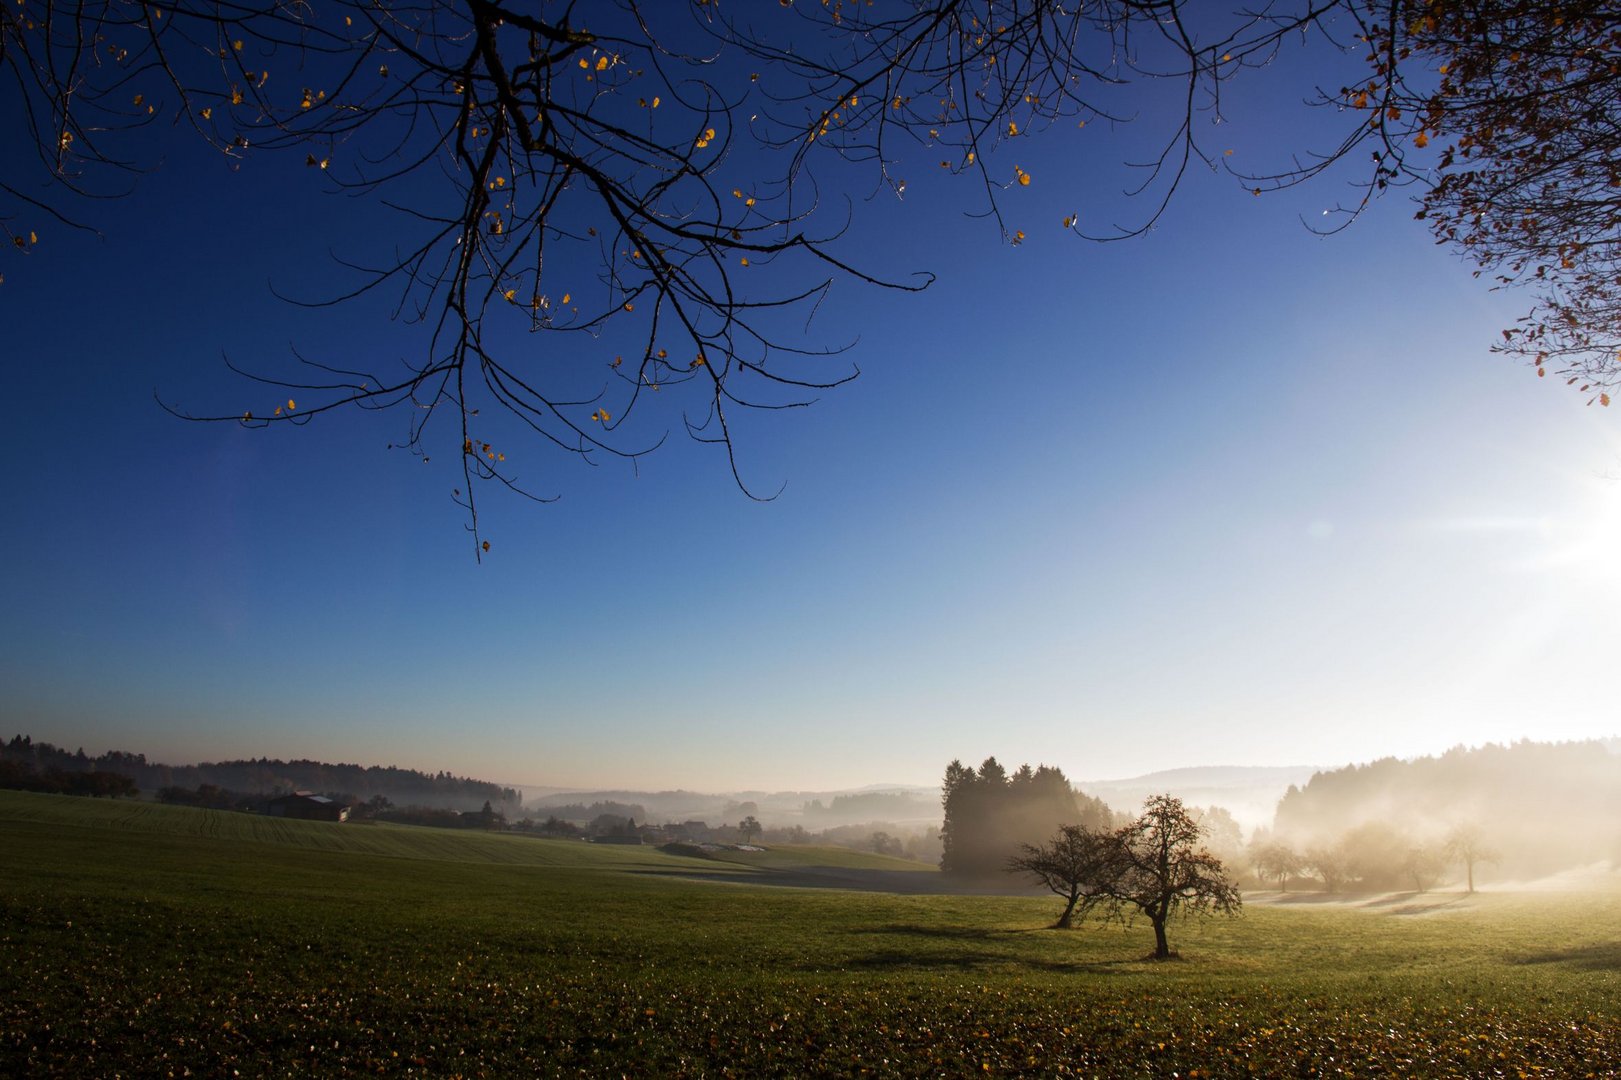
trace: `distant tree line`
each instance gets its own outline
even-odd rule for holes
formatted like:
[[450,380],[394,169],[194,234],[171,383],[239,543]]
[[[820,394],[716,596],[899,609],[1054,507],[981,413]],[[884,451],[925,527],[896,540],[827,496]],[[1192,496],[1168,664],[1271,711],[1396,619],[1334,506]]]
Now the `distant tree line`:
[[518,810],[522,801],[522,791],[488,782],[455,776],[448,772],[430,773],[396,767],[332,764],[306,759],[287,761],[265,758],[174,766],[147,761],[145,755],[113,751],[92,758],[81,748],[76,753],[21,734],[0,746],[0,760],[29,766],[38,774],[54,767],[65,772],[103,771],[126,776],[141,790],[157,791],[168,788],[195,791],[207,784],[225,791],[248,793],[283,793],[300,790],[343,794],[345,801],[364,803],[379,795],[397,804],[427,806],[477,812],[486,801],[503,812]]
[[934,807],[928,799],[904,792],[860,792],[835,796],[825,805],[820,798],[807,801],[802,805],[801,812],[806,819],[814,823],[845,824],[879,821],[915,820],[928,816]]
[[1478,826],[1468,823],[1455,825],[1445,835],[1417,835],[1386,822],[1374,821],[1354,827],[1330,839],[1299,846],[1269,833],[1258,834],[1250,846],[1249,861],[1260,882],[1287,893],[1291,884],[1314,882],[1325,892],[1427,891],[1461,872],[1468,890],[1473,892],[1477,867],[1500,861],[1500,855]]
[[948,764],[944,778],[941,870],[949,873],[970,876],[1000,875],[1024,845],[1038,844],[1050,838],[1061,825],[1102,828],[1114,825],[1114,815],[1106,803],[1074,790],[1060,768],[1042,765],[1033,770],[1027,763],[1010,775],[994,757],[987,758],[977,771],[954,760]]
[[1455,875],[1473,888],[1476,869],[1489,864],[1504,875],[1528,878],[1621,857],[1621,757],[1600,741],[1549,743],[1523,741],[1512,744],[1453,749],[1441,755],[1405,760],[1392,758],[1316,773],[1304,787],[1291,787],[1280,801],[1271,831],[1252,838],[1250,859],[1259,875],[1285,889],[1294,878],[1313,877],[1329,890],[1426,889]]
[[259,811],[270,796],[262,794],[250,794],[229,791],[216,785],[204,783],[193,789],[171,784],[157,790],[156,795],[158,801],[168,804],[220,810]]
[[130,777],[117,773],[94,769],[82,770],[66,769],[53,765],[38,769],[31,762],[0,759],[0,789],[20,790],[54,794],[64,794],[97,797],[136,797],[140,792]]
[[609,815],[619,818],[632,818],[645,821],[650,815],[642,804],[626,803],[615,800],[598,800],[588,804],[580,802],[560,804],[549,804],[537,807],[537,811],[542,811],[550,817],[565,821],[584,822],[592,821],[604,815]]

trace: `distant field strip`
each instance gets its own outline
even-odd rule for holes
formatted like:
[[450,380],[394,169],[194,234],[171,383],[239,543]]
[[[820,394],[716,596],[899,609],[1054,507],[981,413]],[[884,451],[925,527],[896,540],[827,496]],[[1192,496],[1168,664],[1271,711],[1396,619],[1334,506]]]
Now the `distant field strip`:
[[0,798],[0,819],[22,819],[57,828],[116,829],[161,836],[196,837],[242,844],[260,844],[333,853],[424,860],[600,870],[669,869],[691,863],[647,848],[605,845],[478,832],[380,824],[313,822],[250,814],[141,803],[59,797],[31,799],[43,806],[14,807],[15,799]]
[[667,855],[650,846],[608,845],[507,834],[370,823],[331,823],[123,800],[95,799],[0,791],[0,829],[8,821],[29,823],[53,829],[123,830],[156,836],[189,837],[349,854],[444,861],[566,868],[581,870],[687,872],[751,877],[751,871],[795,870],[810,866],[935,874],[933,867],[890,857],[838,848],[804,847],[762,852],[723,852],[709,859]]

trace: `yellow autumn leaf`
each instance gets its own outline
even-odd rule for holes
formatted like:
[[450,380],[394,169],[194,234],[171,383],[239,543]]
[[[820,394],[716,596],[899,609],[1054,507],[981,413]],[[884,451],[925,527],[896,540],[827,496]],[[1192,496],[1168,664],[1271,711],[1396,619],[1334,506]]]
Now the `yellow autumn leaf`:
[[578,66],[583,70],[589,70],[589,61],[583,57],[578,62]]
[[1020,186],[1029,186],[1031,179],[1030,174],[1019,167],[1015,166],[1017,181]]
[[750,265],[747,257],[740,257],[740,265],[746,267]]
[[1429,141],[1427,133],[1420,131],[1413,142],[1415,146],[1422,149],[1428,145]]
[[562,304],[568,304],[571,299],[571,294],[566,292],[565,293],[562,298]]
[[756,203],[756,199],[752,196],[745,199],[745,206],[752,208]]
[[514,289],[508,289],[503,292],[503,296],[507,301],[511,301],[515,298],[516,290]]
[[1017,123],[1013,121],[1009,121],[1007,128],[1007,133],[1010,137],[1019,135],[1019,129]]
[[482,542],[482,545],[481,545],[483,552],[488,553],[490,550],[490,542],[486,540]]
[[609,65],[609,58],[604,55],[597,60],[595,67],[598,72],[605,71]]
[[288,399],[286,407],[288,411],[294,411],[296,408],[296,402],[292,399]]
[[212,111],[211,108],[206,107],[201,110],[200,115],[203,120],[211,120]]

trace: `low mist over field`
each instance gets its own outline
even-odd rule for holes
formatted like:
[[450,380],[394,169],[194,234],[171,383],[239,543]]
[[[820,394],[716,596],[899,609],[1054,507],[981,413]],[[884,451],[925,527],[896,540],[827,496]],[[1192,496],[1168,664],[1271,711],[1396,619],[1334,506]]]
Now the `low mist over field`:
[[357,819],[591,839],[603,836],[652,843],[827,845],[905,858],[962,876],[1002,878],[1009,859],[1068,825],[1100,830],[1130,819],[1151,796],[1173,795],[1192,810],[1203,832],[1202,841],[1248,887],[1360,892],[1526,881],[1613,864],[1621,857],[1621,757],[1616,740],[1458,747],[1436,757],[1392,758],[1332,769],[1220,766],[1169,770],[1128,779],[1073,782],[1058,768],[950,762],[940,788],[879,785],[843,791],[552,790],[529,796],[520,788],[451,775],[386,767],[259,759],[180,766],[149,761],[140,753],[113,751],[91,756],[19,735],[0,747],[0,786],[138,797],[185,805],[254,811],[286,792],[309,791]]

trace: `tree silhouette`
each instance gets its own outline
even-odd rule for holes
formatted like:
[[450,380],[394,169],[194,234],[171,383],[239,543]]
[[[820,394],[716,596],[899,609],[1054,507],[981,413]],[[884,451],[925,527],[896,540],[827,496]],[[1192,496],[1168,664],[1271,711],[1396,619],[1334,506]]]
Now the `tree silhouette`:
[[1010,859],[1007,866],[1008,871],[1030,876],[1065,901],[1065,906],[1054,925],[1055,929],[1070,929],[1077,912],[1083,917],[1093,907],[1110,901],[1110,889],[1117,866],[1117,852],[1111,835],[1067,824],[1052,839],[1041,845],[1021,845],[1023,853]]
[[1010,872],[1031,874],[1067,901],[1056,927],[1068,927],[1073,914],[1098,909],[1116,915],[1140,913],[1149,919],[1155,934],[1155,960],[1175,956],[1168,946],[1167,925],[1172,915],[1240,914],[1242,899],[1221,861],[1202,846],[1205,830],[1196,817],[1171,795],[1155,795],[1146,800],[1141,815],[1112,832],[1068,826],[1044,846],[1026,846],[1023,854],[1006,864]]
[[1482,829],[1476,825],[1467,823],[1456,826],[1447,836],[1444,846],[1444,855],[1449,860],[1462,863],[1466,870],[1467,891],[1472,894],[1475,890],[1474,871],[1477,864],[1496,862],[1500,857],[1499,853],[1487,843]]
[[1286,892],[1289,878],[1298,874],[1308,865],[1308,861],[1287,844],[1279,841],[1269,841],[1254,849],[1250,856],[1257,874],[1264,880],[1272,879],[1277,881],[1281,892]]
[[1202,848],[1203,829],[1177,799],[1166,794],[1148,798],[1139,817],[1115,833],[1119,855],[1119,869],[1112,895],[1121,906],[1136,909],[1150,920],[1156,936],[1155,959],[1171,957],[1165,925],[1173,914],[1238,914],[1242,906],[1238,888],[1229,880],[1221,861]]
[[972,206],[1011,244],[1025,239],[1004,208],[1034,181],[1016,151],[1024,139],[1059,126],[1105,126],[1144,111],[1144,82],[1176,87],[1133,190],[1143,210],[1123,226],[1094,226],[1077,210],[1062,227],[1095,239],[1122,239],[1153,226],[1190,169],[1226,165],[1199,121],[1220,118],[1226,84],[1301,42],[1336,61],[1366,56],[1367,77],[1326,95],[1329,149],[1277,174],[1242,178],[1257,191],[1299,182],[1370,151],[1362,202],[1401,182],[1419,182],[1431,227],[1505,282],[1541,286],[1539,307],[1501,346],[1578,380],[1605,404],[1616,369],[1616,76],[1612,14],[1603,4],[1447,3],[1416,10],[1390,0],[1294,0],[1226,11],[1154,0],[926,0],[744,6],[735,15],[716,1],[515,4],[494,0],[215,5],[188,0],[17,0],[0,7],[0,63],[12,88],[7,105],[31,144],[0,164],[0,223],[9,257],[35,250],[48,228],[80,224],[95,199],[123,193],[161,154],[159,132],[177,124],[231,158],[291,151],[332,191],[388,204],[401,214],[389,253],[351,255],[352,287],[318,305],[383,292],[421,332],[421,352],[396,367],[294,352],[286,368],[255,358],[241,369],[256,389],[244,407],[176,414],[257,426],[300,423],[337,410],[400,409],[410,452],[458,454],[463,478],[453,497],[464,507],[477,556],[485,552],[477,492],[490,483],[541,500],[531,447],[538,443],[590,461],[650,453],[673,425],[722,450],[737,484],[753,498],[771,498],[744,477],[733,440],[737,411],[797,409],[858,374],[835,343],[805,332],[835,280],[909,291],[926,286],[927,272],[889,278],[845,258],[850,178],[901,196],[902,168],[936,167],[971,182]]

